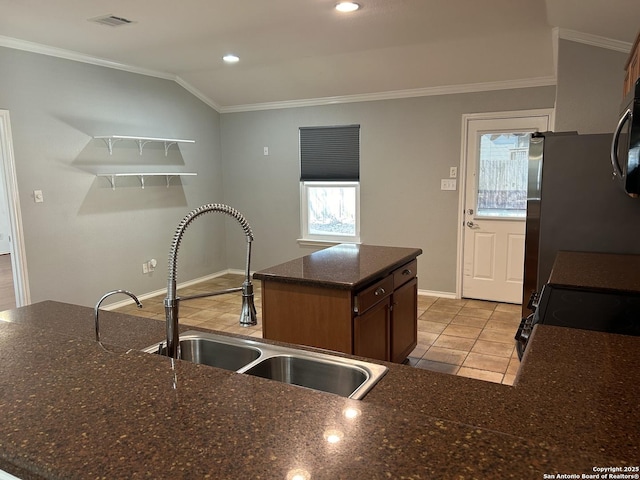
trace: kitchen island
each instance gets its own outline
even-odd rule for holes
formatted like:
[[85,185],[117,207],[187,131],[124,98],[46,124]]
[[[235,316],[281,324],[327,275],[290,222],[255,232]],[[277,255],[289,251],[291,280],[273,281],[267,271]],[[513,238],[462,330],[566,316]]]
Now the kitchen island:
[[154,320],[107,312],[100,314],[104,349],[93,340],[93,309],[55,302],[44,302],[0,313],[0,469],[24,479],[144,478],[361,479],[392,478],[484,479],[491,478],[542,479],[544,474],[594,474],[594,468],[636,466],[640,456],[638,399],[640,395],[640,338],[536,325],[514,387],[385,363],[390,371],[361,402],[246,375],[144,353],[138,350],[164,338],[164,323]]
[[376,359],[402,363],[417,344],[417,256],[422,253],[422,249],[368,245],[341,244],[256,272],[254,278],[262,281],[262,308],[263,338],[326,349]]

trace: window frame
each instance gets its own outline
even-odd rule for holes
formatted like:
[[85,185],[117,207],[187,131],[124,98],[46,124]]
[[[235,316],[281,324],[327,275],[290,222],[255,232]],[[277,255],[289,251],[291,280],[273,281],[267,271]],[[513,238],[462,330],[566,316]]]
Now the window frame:
[[[323,244],[360,243],[360,181],[300,181],[300,205],[301,227],[301,238],[297,241],[302,244]],[[344,234],[324,235],[313,234],[309,232],[308,217],[309,203],[308,192],[309,187],[350,187],[355,189],[355,235]]]

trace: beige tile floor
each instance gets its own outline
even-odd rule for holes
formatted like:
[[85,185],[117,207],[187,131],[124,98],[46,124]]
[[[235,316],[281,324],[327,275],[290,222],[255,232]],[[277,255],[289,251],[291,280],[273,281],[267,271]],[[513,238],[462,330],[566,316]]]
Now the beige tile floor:
[[494,382],[512,385],[519,366],[519,361],[515,349],[514,336],[519,325],[521,305],[517,305],[466,299],[459,300],[422,296],[418,296],[418,345],[409,358],[409,364],[416,367]]
[[[418,345],[408,358],[408,364],[415,367],[505,384],[513,384],[519,364],[513,338],[520,321],[520,305],[515,305],[465,299],[457,300],[425,296],[418,296]],[[238,321],[241,304],[241,292],[192,300],[180,304],[180,324],[238,333],[258,337],[262,336],[260,300],[261,293],[260,282],[254,282],[255,301],[258,317],[258,326],[245,328],[238,325]],[[229,274],[179,290],[178,295],[191,295],[240,286],[243,280],[243,276]],[[143,301],[143,309],[138,309],[132,304],[116,310],[134,315],[164,320],[163,294]]]

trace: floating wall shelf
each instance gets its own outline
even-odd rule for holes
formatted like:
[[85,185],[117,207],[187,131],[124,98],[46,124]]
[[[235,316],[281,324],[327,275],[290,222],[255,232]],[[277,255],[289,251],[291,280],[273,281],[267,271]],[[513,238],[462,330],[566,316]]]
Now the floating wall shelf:
[[134,140],[138,145],[140,155],[142,155],[143,149],[147,143],[156,142],[164,143],[165,152],[165,156],[168,156],[168,151],[171,146],[172,145],[180,143],[195,143],[195,140],[181,139],[158,138],[152,137],[122,136],[118,135],[111,135],[107,136],[94,136],[93,139],[102,139],[106,144],[109,150],[111,156],[113,152],[113,146],[117,141],[128,140]]
[[114,173],[98,174],[95,176],[101,177],[105,177],[110,183],[113,191],[116,187],[116,177],[129,177],[133,176],[138,177],[142,189],[145,189],[144,176],[162,176],[166,177],[166,183],[167,187],[169,187],[171,179],[176,176],[196,176],[198,173],[186,172],[158,173],[150,173]]

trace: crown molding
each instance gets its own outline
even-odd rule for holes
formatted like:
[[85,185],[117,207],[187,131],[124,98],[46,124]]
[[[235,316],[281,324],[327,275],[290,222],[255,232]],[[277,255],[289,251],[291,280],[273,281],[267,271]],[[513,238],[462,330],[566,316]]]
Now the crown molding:
[[4,36],[0,36],[0,46],[65,59],[110,68],[116,69],[138,74],[171,80],[175,80],[175,75],[170,74],[163,72],[137,67],[129,65],[68,50],[44,45],[36,43]]
[[218,112],[218,113],[222,113],[222,107],[208,97],[202,92],[194,87],[179,76],[174,76],[174,80],[182,87],[190,93]]
[[230,113],[315,106],[408,98],[416,97],[471,93],[489,91],[547,86],[555,86],[557,79],[553,76],[480,83],[442,86],[364,94],[350,95],[264,103],[229,106],[220,106],[210,98],[177,75],[137,67],[87,55],[76,52],[0,35],[0,46],[100,66],[173,81],[219,113]]
[[559,28],[558,33],[559,38],[598,47],[626,53],[630,53],[633,45],[632,43],[616,40],[572,30]]
[[292,108],[373,101],[455,94],[473,93],[487,91],[552,86],[556,85],[557,81],[556,76],[546,76],[546,77],[467,84],[442,86],[364,94],[328,97],[287,101],[262,103],[220,107],[219,113],[233,113],[264,110]]

